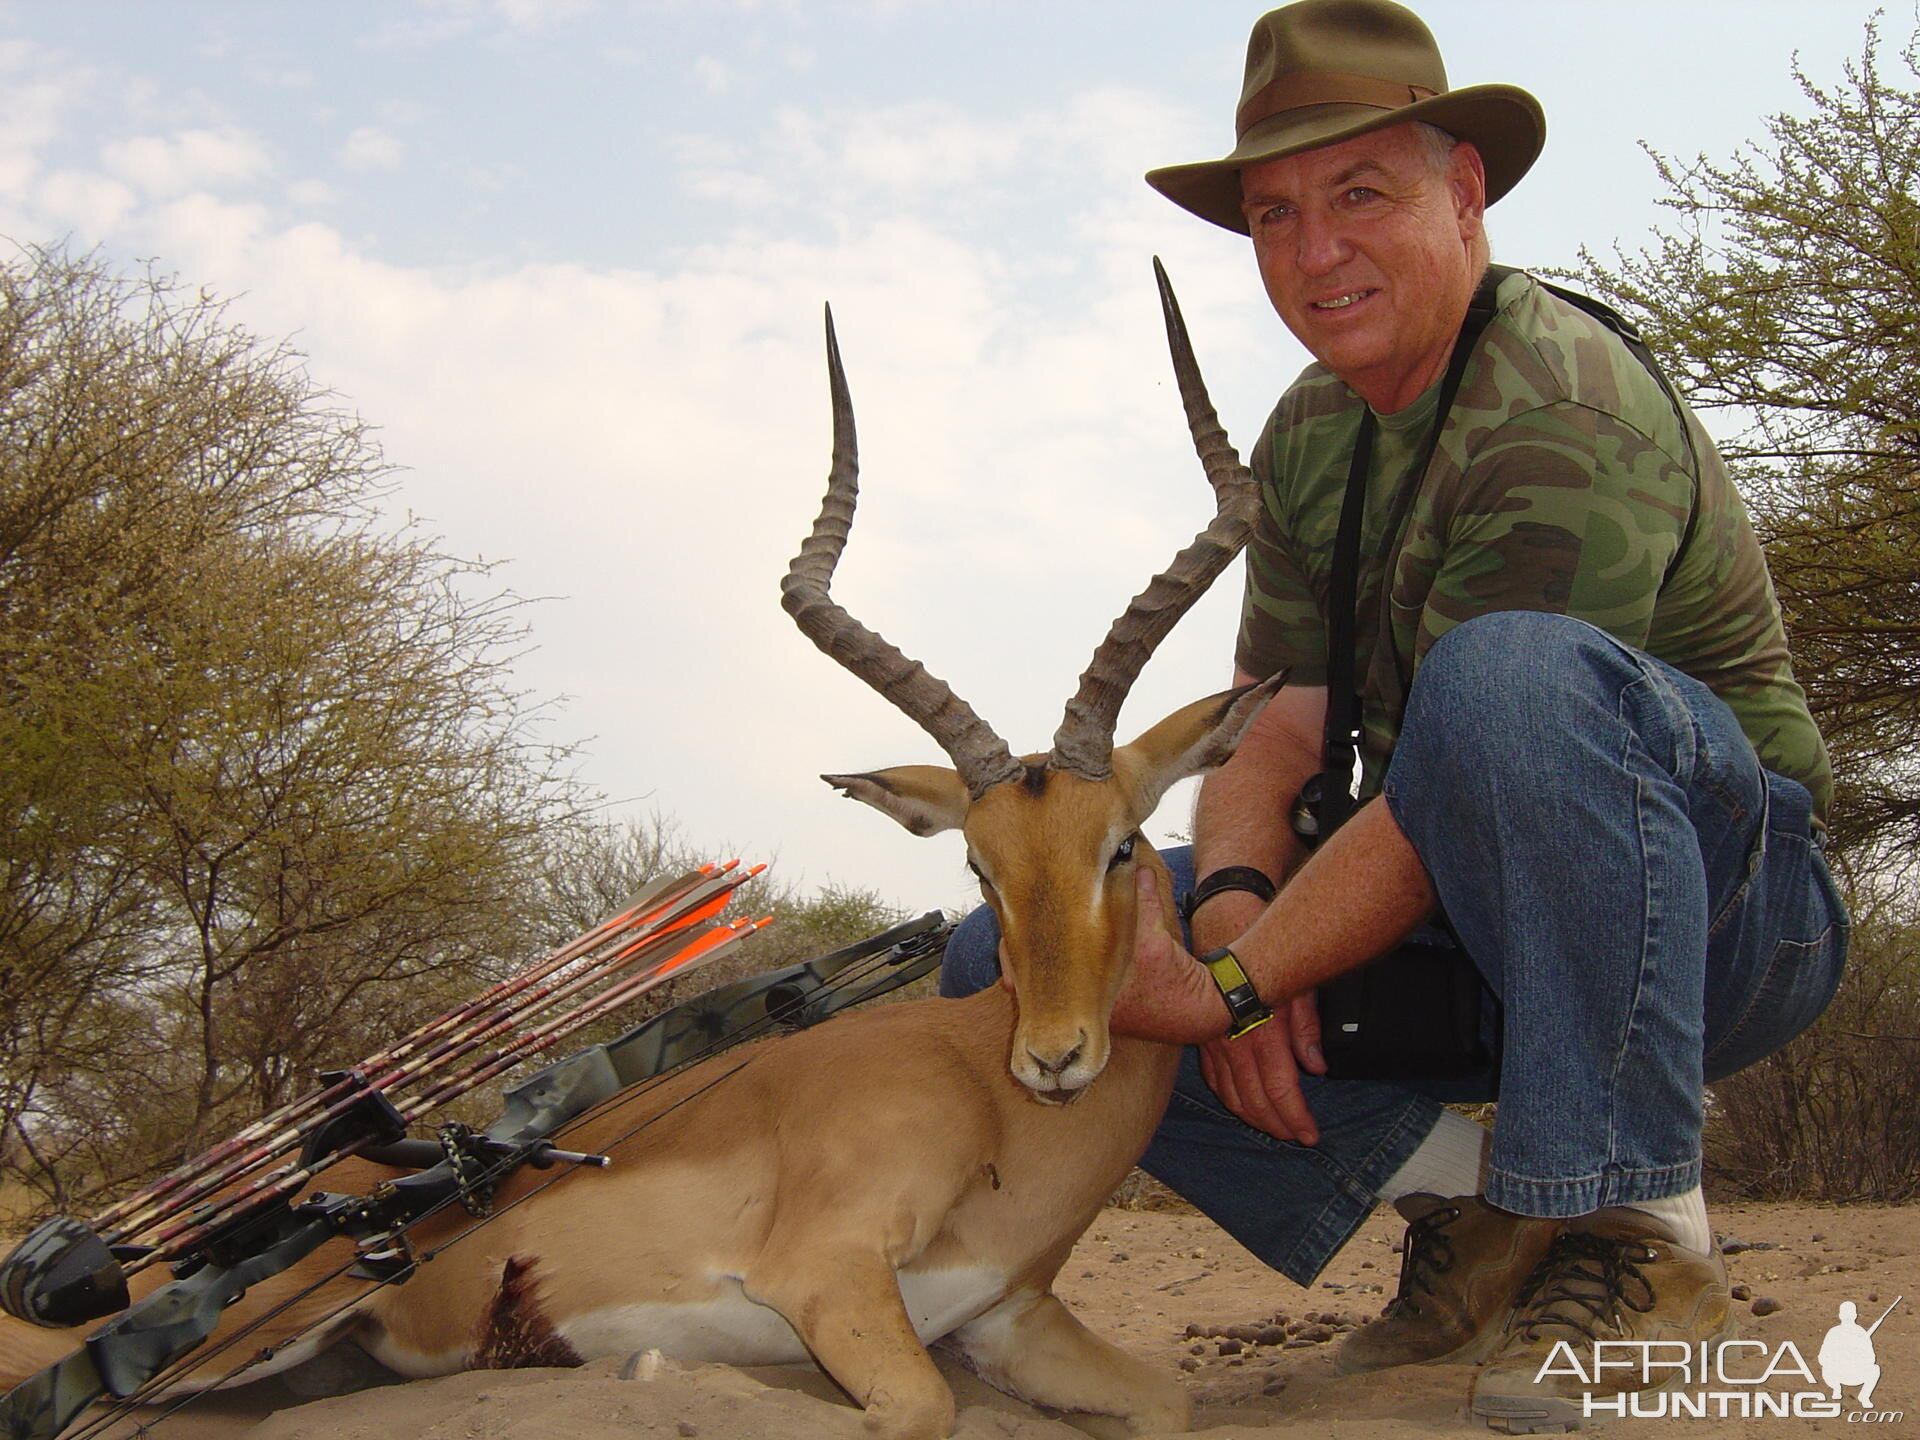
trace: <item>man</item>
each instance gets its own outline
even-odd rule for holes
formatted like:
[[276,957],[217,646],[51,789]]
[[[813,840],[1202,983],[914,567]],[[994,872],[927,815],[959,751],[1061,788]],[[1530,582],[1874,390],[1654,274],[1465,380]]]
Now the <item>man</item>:
[[[1831,784],[1822,744],[1791,673],[1776,601],[1745,513],[1705,433],[1605,322],[1517,271],[1488,273],[1483,211],[1525,175],[1545,137],[1538,102],[1508,85],[1449,89],[1434,39],[1414,14],[1388,0],[1300,0],[1255,24],[1230,155],[1150,173],[1153,186],[1203,219],[1250,235],[1269,300],[1316,360],[1282,399],[1252,455],[1266,511],[1250,550],[1237,682],[1290,673],[1235,757],[1202,787],[1192,856],[1169,855],[1199,954],[1228,951],[1284,1022],[1247,1029],[1249,1003],[1146,925],[1115,1030],[1191,1045],[1166,1118],[1143,1163],[1283,1273],[1307,1285],[1382,1197],[1410,1220],[1399,1294],[1343,1348],[1343,1368],[1475,1361],[1474,1410],[1510,1433],[1563,1428],[1581,1418],[1578,1381],[1537,1374],[1562,1339],[1589,1364],[1594,1340],[1711,1341],[1732,1333],[1731,1302],[1699,1189],[1703,1085],[1784,1045],[1826,1006],[1843,963],[1846,917],[1817,849]],[[1493,1136],[1440,1105],[1461,1087],[1324,1079],[1313,988],[1366,963],[1441,915],[1502,1004]],[[1290,822],[1302,785],[1321,770],[1327,705],[1329,568],[1350,468],[1363,488],[1353,645],[1365,732],[1359,809],[1308,858]],[[947,989],[972,989],[992,976],[993,935],[985,917],[963,930],[948,957]],[[1471,309],[1480,328],[1449,367]]]

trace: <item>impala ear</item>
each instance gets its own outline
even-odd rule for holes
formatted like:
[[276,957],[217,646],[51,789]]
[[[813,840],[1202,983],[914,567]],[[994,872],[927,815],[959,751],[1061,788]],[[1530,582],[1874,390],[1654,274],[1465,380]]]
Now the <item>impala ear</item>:
[[819,777],[846,795],[878,809],[916,835],[930,835],[962,827],[970,801],[967,789],[955,769],[937,766],[911,765],[862,774],[827,774]]
[[1264,706],[1286,684],[1287,674],[1284,670],[1257,684],[1235,688],[1206,698],[1178,710],[1127,745],[1116,750],[1116,765],[1124,763],[1134,771],[1145,812],[1150,813],[1166,790],[1180,780],[1218,768],[1229,760]]

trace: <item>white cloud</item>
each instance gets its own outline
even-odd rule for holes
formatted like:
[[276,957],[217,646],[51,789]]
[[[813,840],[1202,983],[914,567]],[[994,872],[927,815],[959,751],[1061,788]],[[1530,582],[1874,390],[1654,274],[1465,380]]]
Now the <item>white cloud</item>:
[[[836,593],[852,610],[947,678],[1018,748],[1044,745],[1080,669],[1114,613],[1206,518],[1210,500],[1169,390],[1146,262],[1151,198],[1109,183],[1125,144],[1160,146],[1183,122],[1139,96],[1088,96],[1056,108],[981,121],[940,105],[782,113],[772,132],[747,145],[685,135],[673,150],[685,184],[781,207],[723,211],[736,226],[643,269],[531,263],[458,272],[382,263],[331,224],[287,220],[281,206],[323,207],[342,191],[311,179],[233,192],[212,182],[243,171],[167,149],[179,180],[198,173],[203,187],[141,196],[113,175],[63,177],[61,205],[237,300],[235,314],[260,334],[296,334],[317,376],[375,423],[406,478],[397,504],[425,516],[458,553],[513,560],[502,578],[523,592],[563,597],[540,606],[521,681],[535,693],[577,695],[554,733],[595,735],[583,775],[618,798],[649,797],[699,834],[784,852],[788,871],[871,884],[912,903],[949,903],[967,890],[950,845],[916,844],[864,809],[835,803],[814,774],[937,757],[915,727],[805,643],[776,605],[777,583],[816,507],[829,453],[819,303],[832,298],[862,428],[864,500]],[[1234,599],[1223,586],[1143,677],[1129,730],[1222,682]],[[1245,277],[1225,278],[1194,243],[1171,255],[1204,358],[1246,338]],[[1030,205],[1037,186],[1072,233],[1030,255],[1019,227],[979,222]],[[367,126],[347,142],[363,167],[404,155],[391,133]],[[801,194],[826,223],[767,225]]]
[[399,139],[387,131],[375,126],[363,126],[354,130],[339,149],[338,158],[341,164],[350,171],[363,172],[398,169],[404,161],[405,147]]
[[732,88],[733,72],[726,64],[710,56],[700,56],[692,67],[693,76],[709,93],[717,95],[726,93]]
[[201,189],[234,187],[264,176],[270,168],[268,152],[258,137],[233,127],[214,129],[191,129],[164,136],[143,135],[109,143],[102,148],[101,160],[107,171],[155,197],[170,197]]
[[366,48],[383,49],[417,48],[440,44],[478,31],[493,23],[509,33],[534,33],[577,19],[597,8],[596,0],[420,0],[420,13],[385,20],[360,41]]
[[64,170],[47,174],[36,187],[35,198],[49,220],[50,232],[97,236],[114,233],[137,203],[138,197],[132,187],[96,173]]
[[287,185],[285,193],[289,202],[299,208],[319,208],[336,204],[340,197],[335,187],[323,181],[312,179],[293,181]]
[[512,28],[523,30],[535,30],[576,19],[595,9],[594,0],[494,0],[493,11]]

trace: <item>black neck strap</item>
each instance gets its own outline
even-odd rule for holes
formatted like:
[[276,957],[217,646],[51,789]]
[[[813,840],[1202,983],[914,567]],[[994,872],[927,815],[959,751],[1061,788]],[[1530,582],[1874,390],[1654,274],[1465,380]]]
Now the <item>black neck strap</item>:
[[[1359,541],[1377,424],[1371,406],[1364,406],[1349,471],[1332,561],[1329,585],[1327,628],[1327,674],[1328,696],[1318,817],[1320,837],[1324,839],[1350,815],[1355,805],[1353,776],[1362,734],[1362,708],[1355,675],[1355,648]],[[1442,381],[1433,418],[1419,458],[1394,497],[1388,536],[1397,530],[1431,465],[1471,353],[1494,313],[1497,286],[1512,270],[1490,266],[1471,300]]]

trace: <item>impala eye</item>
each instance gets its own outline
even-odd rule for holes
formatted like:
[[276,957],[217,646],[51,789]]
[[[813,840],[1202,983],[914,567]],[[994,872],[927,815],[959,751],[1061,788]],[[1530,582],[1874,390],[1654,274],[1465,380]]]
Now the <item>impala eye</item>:
[[1118,846],[1107,867],[1110,871],[1129,861],[1133,856],[1137,834],[1130,834]]

